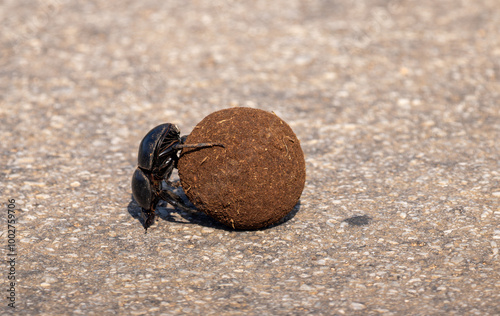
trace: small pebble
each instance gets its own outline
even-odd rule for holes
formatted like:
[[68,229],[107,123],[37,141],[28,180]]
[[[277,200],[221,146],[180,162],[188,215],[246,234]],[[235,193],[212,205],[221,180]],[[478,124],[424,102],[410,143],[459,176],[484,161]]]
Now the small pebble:
[[351,308],[351,309],[356,310],[362,310],[366,308],[364,304],[354,302],[350,304]]

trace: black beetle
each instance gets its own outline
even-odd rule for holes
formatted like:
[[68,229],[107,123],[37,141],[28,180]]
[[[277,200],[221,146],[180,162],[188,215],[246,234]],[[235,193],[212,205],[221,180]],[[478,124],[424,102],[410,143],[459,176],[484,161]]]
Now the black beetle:
[[175,207],[185,211],[191,210],[173,190],[177,185],[168,180],[177,164],[179,158],[178,153],[183,148],[198,148],[218,146],[224,147],[222,144],[214,143],[185,144],[186,136],[180,137],[180,131],[176,125],[170,123],[166,123],[157,126],[147,133],[139,145],[138,160],[138,166],[133,175],[132,180],[132,191],[135,199],[142,209],[143,225],[146,231],[154,223],[155,217],[155,208],[160,199],[165,201]]

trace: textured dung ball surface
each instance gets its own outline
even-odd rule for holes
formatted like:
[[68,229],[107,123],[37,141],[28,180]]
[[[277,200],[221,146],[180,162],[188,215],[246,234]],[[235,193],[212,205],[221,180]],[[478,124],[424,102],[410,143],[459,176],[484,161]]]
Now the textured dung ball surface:
[[290,127],[276,115],[265,111],[251,108],[237,107],[214,112],[202,120],[188,137],[185,144],[191,144],[211,142],[222,143],[225,147],[183,149],[178,165],[179,175],[183,189],[190,200],[198,209],[226,225],[236,229],[258,229],[277,222],[290,212],[299,200],[305,183],[305,160],[299,141]]

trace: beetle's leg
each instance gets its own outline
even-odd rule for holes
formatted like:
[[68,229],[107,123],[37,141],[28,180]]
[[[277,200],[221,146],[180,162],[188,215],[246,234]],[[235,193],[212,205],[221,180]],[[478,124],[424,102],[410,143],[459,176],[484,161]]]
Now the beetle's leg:
[[188,135],[184,135],[180,137],[180,143],[183,144],[184,144],[187,139]]
[[168,186],[175,188],[177,188],[181,187],[181,184],[180,179],[176,179],[178,180],[170,181],[166,181]]
[[161,199],[167,202],[176,208],[189,213],[193,213],[197,211],[196,210],[186,205],[182,199],[170,189],[166,189],[161,191],[160,191],[159,195]]
[[187,148],[202,148],[218,146],[225,148],[225,147],[223,144],[219,143],[205,143],[189,144],[179,143],[175,145],[174,144],[174,148],[178,150],[178,149]]

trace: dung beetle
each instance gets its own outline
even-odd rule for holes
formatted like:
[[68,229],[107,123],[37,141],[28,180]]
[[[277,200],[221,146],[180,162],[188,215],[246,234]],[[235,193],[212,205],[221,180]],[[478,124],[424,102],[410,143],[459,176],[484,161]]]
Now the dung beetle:
[[189,211],[192,209],[185,205],[181,198],[173,192],[175,187],[179,186],[168,180],[176,167],[179,158],[178,153],[183,148],[200,148],[218,146],[224,147],[222,144],[214,143],[185,144],[186,136],[180,137],[180,131],[176,125],[170,123],[166,123],[157,126],[147,133],[139,145],[138,158],[138,166],[133,175],[132,180],[132,189],[133,195],[136,201],[142,208],[142,217],[144,221],[143,225],[146,231],[154,223],[156,206],[160,199],[165,201],[175,207],[184,211]]

